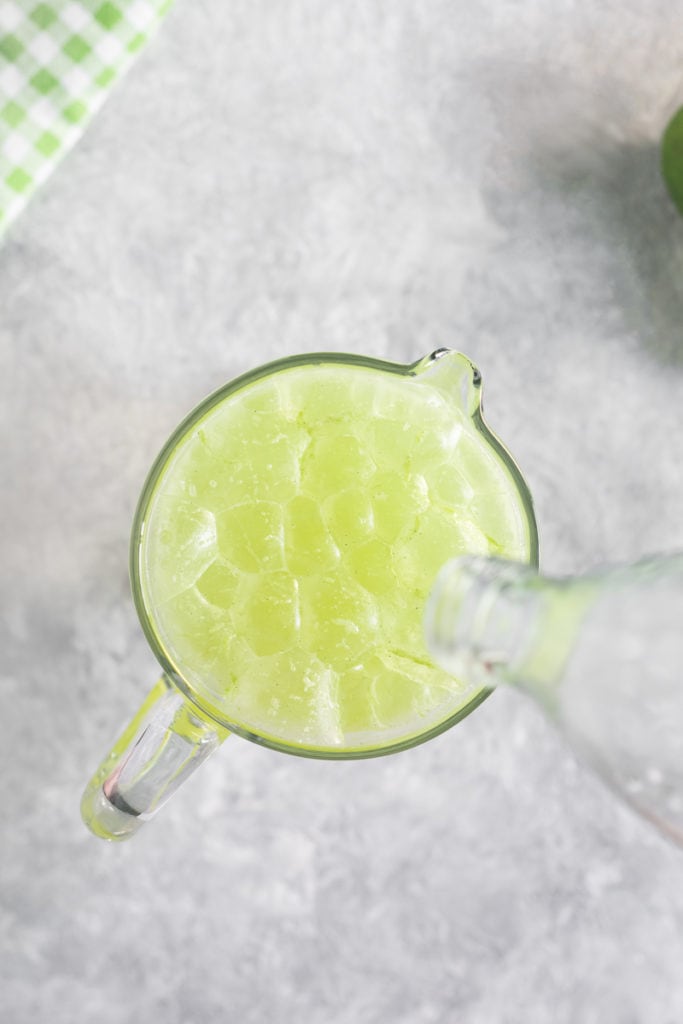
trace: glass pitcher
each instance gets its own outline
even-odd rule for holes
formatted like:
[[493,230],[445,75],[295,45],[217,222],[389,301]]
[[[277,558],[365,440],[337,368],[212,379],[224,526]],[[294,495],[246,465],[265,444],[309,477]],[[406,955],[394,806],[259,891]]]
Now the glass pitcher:
[[83,818],[94,833],[110,840],[130,837],[231,732],[284,752],[313,757],[356,758],[395,752],[430,738],[469,714],[489,693],[486,686],[438,669],[426,648],[421,621],[429,588],[442,562],[459,554],[499,555],[536,566],[539,548],[530,494],[511,456],[483,422],[480,372],[464,355],[443,348],[410,366],[338,354],[297,356],[264,366],[226,385],[199,405],[178,427],[155,461],[141,495],[132,530],[130,569],[133,595],[143,629],[163,671],[161,678],[86,788],[82,803]]

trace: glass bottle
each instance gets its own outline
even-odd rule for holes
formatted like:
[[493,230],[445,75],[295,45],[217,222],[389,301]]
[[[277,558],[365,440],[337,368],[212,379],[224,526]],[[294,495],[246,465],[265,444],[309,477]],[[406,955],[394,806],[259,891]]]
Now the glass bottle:
[[683,554],[651,557],[632,565],[607,568],[571,578],[548,578],[521,564],[486,558],[461,558],[447,564],[439,575],[429,600],[426,621],[427,643],[435,660],[450,673],[467,678],[475,685],[511,685],[533,698],[566,736],[573,747],[618,794],[677,843],[683,843]]

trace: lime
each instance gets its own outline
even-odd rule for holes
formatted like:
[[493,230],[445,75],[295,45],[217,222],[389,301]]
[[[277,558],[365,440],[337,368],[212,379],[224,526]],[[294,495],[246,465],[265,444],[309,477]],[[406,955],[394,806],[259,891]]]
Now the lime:
[[679,212],[683,215],[683,107],[681,107],[668,124],[662,139],[661,150],[661,166],[662,174],[670,195]]

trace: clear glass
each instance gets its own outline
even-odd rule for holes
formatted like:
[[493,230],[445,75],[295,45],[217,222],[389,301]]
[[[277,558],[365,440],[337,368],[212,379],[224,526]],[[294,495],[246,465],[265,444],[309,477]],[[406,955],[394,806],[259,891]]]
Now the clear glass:
[[606,568],[570,579],[545,578],[526,567],[499,560],[464,558],[453,561],[442,569],[431,595],[426,618],[427,643],[436,661],[451,673],[463,672],[483,686],[511,685],[536,700],[577,751],[622,798],[676,842],[683,846],[683,627],[683,553],[652,557],[631,565]]
[[322,747],[303,742],[289,743],[231,715],[230,705],[219,701],[209,683],[181,664],[161,634],[145,596],[143,562],[146,524],[155,489],[179,444],[213,408],[262,378],[306,365],[360,367],[377,374],[389,374],[431,386],[471,421],[472,428],[483,438],[504,471],[511,491],[516,493],[523,537],[522,554],[532,566],[538,563],[538,540],[530,493],[512,457],[484,423],[481,407],[481,373],[464,355],[442,348],[414,364],[401,365],[355,356],[335,354],[301,355],[269,364],[235,380],[208,397],[180,424],[155,461],[144,487],[133,523],[130,568],[134,599],[143,630],[163,670],[162,679],[88,784],[82,803],[83,819],[96,834],[109,839],[127,838],[160,807],[165,798],[232,732],[283,752],[312,757],[339,758],[369,757],[397,751],[429,739],[464,718],[489,694],[487,689],[472,687],[470,700],[445,710],[438,719],[426,722],[416,717],[408,732],[398,737],[378,734],[375,742],[362,748]]

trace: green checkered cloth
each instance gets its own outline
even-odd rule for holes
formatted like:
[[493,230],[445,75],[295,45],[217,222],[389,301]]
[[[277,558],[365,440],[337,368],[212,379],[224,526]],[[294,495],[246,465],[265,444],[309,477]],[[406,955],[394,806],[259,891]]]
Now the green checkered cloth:
[[0,0],[0,235],[23,208],[34,190],[46,179],[55,165],[79,138],[90,118],[104,101],[115,82],[130,65],[171,5],[172,0],[54,0],[48,3],[36,3],[29,0]]

